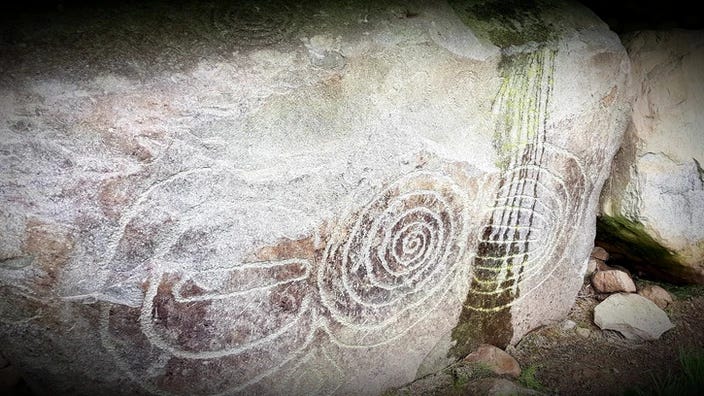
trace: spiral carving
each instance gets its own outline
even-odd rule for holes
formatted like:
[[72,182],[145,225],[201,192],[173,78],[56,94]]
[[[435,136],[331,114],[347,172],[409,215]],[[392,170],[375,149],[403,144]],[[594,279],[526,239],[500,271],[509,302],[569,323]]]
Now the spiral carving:
[[[354,337],[356,342],[376,342],[402,333],[420,319],[408,312],[411,308],[436,301],[433,297],[446,292],[465,250],[468,227],[468,217],[463,191],[445,176],[424,172],[410,175],[398,181],[379,194],[349,220],[341,223],[329,241],[318,276],[318,281],[323,304],[329,311],[333,322],[332,333],[343,338],[351,332],[362,331],[366,337]],[[379,331],[379,337],[374,336],[374,331]]]
[[206,28],[215,32],[222,39],[234,40],[238,46],[247,47],[261,47],[278,43],[288,36],[295,28],[292,18],[293,10],[284,2],[274,0],[261,2],[248,1],[240,2],[219,2],[210,10]]
[[[474,273],[469,303],[474,309],[482,311],[497,311],[513,304],[539,287],[555,269],[564,263],[564,253],[574,235],[571,227],[581,222],[581,205],[586,187],[586,178],[577,159],[571,155],[547,145],[541,156],[550,167],[528,164],[518,166],[505,174],[501,181],[494,203],[487,216],[488,220],[480,230],[478,246],[473,268]],[[514,296],[508,299],[492,298],[502,295]]]

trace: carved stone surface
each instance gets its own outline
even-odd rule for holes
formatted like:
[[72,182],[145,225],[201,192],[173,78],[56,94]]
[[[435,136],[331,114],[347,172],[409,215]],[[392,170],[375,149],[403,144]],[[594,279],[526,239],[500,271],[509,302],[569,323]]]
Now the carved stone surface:
[[484,343],[505,347],[535,327],[564,318],[577,294],[592,246],[597,198],[624,125],[627,60],[617,37],[585,9],[562,3],[505,16],[486,14],[492,5],[427,2],[344,7],[268,2],[214,2],[174,9],[149,3],[141,10],[93,10],[118,16],[106,19],[73,11],[36,33],[20,22],[9,29],[25,44],[2,43],[15,56],[2,59],[0,147],[0,337],[3,353],[39,394],[155,394],[159,395],[314,394],[377,394],[439,369]]

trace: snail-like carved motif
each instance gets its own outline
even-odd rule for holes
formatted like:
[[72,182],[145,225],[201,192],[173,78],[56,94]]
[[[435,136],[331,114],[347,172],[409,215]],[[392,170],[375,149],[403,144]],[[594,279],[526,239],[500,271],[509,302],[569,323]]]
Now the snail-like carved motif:
[[140,307],[106,304],[103,312],[102,331],[103,344],[124,371],[150,393],[169,395],[208,395],[249,393],[257,383],[303,356],[312,342],[315,328],[317,297],[309,282],[314,263],[304,257],[221,265],[222,257],[230,255],[236,247],[231,244],[243,227],[237,227],[237,218],[242,215],[241,204],[227,195],[227,183],[234,183],[235,177],[223,170],[203,168],[185,171],[154,184],[141,195],[120,222],[117,232],[109,243],[113,252],[108,263],[118,274],[145,273],[143,301]]
[[116,305],[105,307],[103,323],[103,343],[125,371],[151,393],[169,395],[203,394],[212,395],[246,394],[263,378],[270,376],[303,355],[312,341],[315,315],[312,311],[312,297],[306,281],[311,264],[303,260],[287,260],[279,262],[265,262],[251,263],[233,268],[190,273],[178,272],[155,272],[150,279],[143,306],[138,309]]

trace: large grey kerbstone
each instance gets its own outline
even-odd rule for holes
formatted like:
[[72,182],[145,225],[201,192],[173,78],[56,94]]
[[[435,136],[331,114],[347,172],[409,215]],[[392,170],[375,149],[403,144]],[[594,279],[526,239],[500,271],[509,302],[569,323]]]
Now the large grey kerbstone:
[[651,301],[637,294],[618,293],[612,295],[595,307],[594,312],[594,321],[601,329],[616,330],[629,339],[656,340],[668,330],[674,327],[666,313]]
[[190,2],[178,8],[151,1],[134,8],[71,10],[47,19],[52,24],[11,26],[0,67],[0,346],[37,394],[275,395],[377,394],[437,370],[483,343],[505,347],[536,327],[563,319],[576,297],[593,243],[596,204],[626,122],[628,58],[617,36],[591,12],[574,2],[529,5],[507,15],[499,2],[448,3],[436,1],[333,4],[272,1],[264,2]]

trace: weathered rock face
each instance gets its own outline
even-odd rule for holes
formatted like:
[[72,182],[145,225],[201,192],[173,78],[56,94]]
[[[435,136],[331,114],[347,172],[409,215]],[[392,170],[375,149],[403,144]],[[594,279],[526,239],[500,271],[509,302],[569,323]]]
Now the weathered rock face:
[[628,261],[641,271],[675,282],[704,282],[704,215],[704,172],[700,165],[704,158],[704,112],[704,73],[704,32],[698,31],[651,32],[638,33],[624,40],[633,64],[632,90],[634,97],[634,111],[623,146],[615,160],[611,177],[606,185],[601,204],[600,241],[614,255],[613,259]]
[[617,37],[584,8],[563,4],[520,10],[513,15],[491,11],[496,4],[451,5],[431,1],[408,6],[288,6],[284,4],[194,5],[178,10],[157,6],[108,12],[111,18],[88,18],[68,13],[40,31],[17,24],[2,60],[0,210],[0,330],[3,352],[39,394],[375,394],[434,370],[485,342],[500,346],[519,340],[527,331],[565,316],[577,294],[592,246],[597,199],[625,123],[624,84],[628,61]]

